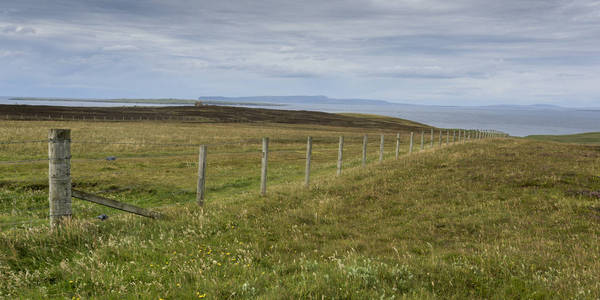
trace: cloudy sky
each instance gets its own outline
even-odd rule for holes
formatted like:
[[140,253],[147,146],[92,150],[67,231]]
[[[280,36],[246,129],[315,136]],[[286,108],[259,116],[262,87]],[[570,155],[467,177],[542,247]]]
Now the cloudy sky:
[[543,103],[576,106],[597,106],[600,102],[600,0],[504,0],[500,1],[454,0],[305,0],[301,1],[261,0],[195,0],[53,0],[0,0],[0,95],[18,96],[89,97],[168,97],[193,98],[203,95],[239,96],[272,95],[326,95],[331,97],[384,99],[396,102],[451,105],[495,104],[502,103],[524,104]]

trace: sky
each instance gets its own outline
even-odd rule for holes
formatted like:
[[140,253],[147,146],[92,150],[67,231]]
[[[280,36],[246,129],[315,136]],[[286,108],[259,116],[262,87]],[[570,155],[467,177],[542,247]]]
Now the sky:
[[382,99],[394,102],[443,105],[550,104],[569,106],[599,106],[600,99],[600,0],[505,0],[499,1],[449,0],[327,0],[284,1],[280,0],[171,0],[167,1],[151,0],[0,0],[0,95],[14,96],[112,98],[117,97],[140,98],[195,98],[200,96],[323,95],[336,98]]

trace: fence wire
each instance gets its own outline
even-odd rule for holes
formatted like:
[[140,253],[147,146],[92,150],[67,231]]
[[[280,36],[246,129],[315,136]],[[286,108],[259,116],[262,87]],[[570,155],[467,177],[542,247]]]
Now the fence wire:
[[0,142],[0,144],[22,144],[37,143],[48,142],[48,140],[31,140],[27,141],[8,141]]

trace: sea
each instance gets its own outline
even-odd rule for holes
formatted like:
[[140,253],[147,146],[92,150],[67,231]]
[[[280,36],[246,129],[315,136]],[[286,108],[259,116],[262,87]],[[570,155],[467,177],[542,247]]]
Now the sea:
[[[498,106],[439,106],[396,104],[378,104],[374,105],[356,104],[343,105],[321,104],[285,104],[278,106],[247,106],[272,109],[299,110],[307,110],[337,113],[343,112],[375,114],[402,118],[443,128],[453,128],[495,130],[515,136],[540,135],[558,135],[600,131],[600,108],[569,108],[543,105],[525,106],[502,105]],[[0,97],[0,104],[37,105],[45,105],[82,107],[111,107],[134,106],[167,106],[164,104],[125,103],[76,101],[41,101],[9,100],[10,97]]]

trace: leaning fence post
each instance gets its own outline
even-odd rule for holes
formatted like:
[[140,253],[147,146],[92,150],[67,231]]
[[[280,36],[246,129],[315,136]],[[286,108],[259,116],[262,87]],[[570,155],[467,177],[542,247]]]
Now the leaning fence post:
[[201,145],[199,149],[198,173],[197,192],[196,198],[198,206],[203,206],[204,202],[205,192],[205,185],[206,169],[207,163],[206,159],[207,155],[207,145]]
[[380,145],[379,158],[379,162],[381,162],[383,161],[384,151],[384,134],[381,134],[380,141]]
[[305,176],[305,186],[309,187],[310,179],[310,168],[311,164],[312,146],[312,138],[310,135],[307,139],[306,159]]
[[49,208],[50,224],[52,228],[61,224],[63,218],[68,218],[72,216],[71,201],[71,177],[70,170],[71,166],[70,161],[71,157],[70,144],[71,140],[70,133],[70,129],[50,129],[48,137],[49,173],[48,172],[49,182]]
[[422,130],[421,135],[421,139],[420,150],[422,151],[424,148],[424,130]]
[[362,159],[362,166],[364,166],[366,165],[367,155],[367,147],[368,137],[366,134],[363,138],[363,142]]
[[266,195],[267,185],[267,174],[268,154],[268,150],[269,138],[267,137],[263,137],[262,142],[262,156],[261,177],[261,195],[264,196]]
[[340,135],[339,140],[338,158],[337,165],[337,174],[338,176],[341,175],[342,170],[343,154],[344,137]]
[[411,132],[410,137],[409,152],[409,154],[412,153],[413,149],[413,144],[414,132]]
[[442,131],[440,128],[439,135],[439,146],[442,147]]
[[396,160],[398,160],[399,156],[400,140],[400,133],[397,133],[396,140],[395,157]]

